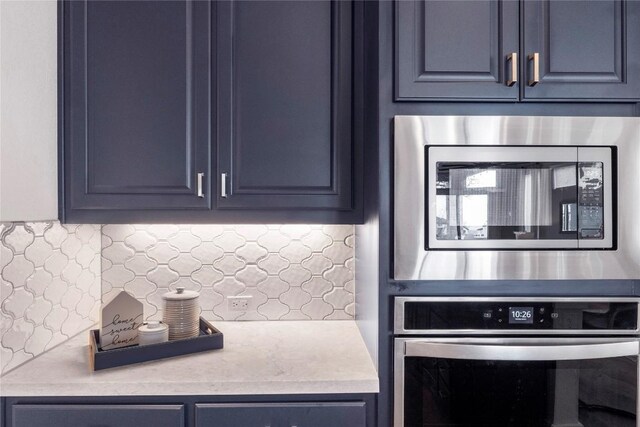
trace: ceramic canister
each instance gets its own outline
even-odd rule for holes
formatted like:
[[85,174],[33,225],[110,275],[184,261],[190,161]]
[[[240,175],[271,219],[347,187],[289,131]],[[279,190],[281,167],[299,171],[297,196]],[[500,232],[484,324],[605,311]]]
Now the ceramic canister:
[[157,321],[148,321],[139,327],[138,330],[139,345],[144,345],[155,344],[165,342],[169,340],[169,331],[168,327],[165,323]]
[[165,304],[163,315],[163,322],[167,324],[169,332],[169,340],[173,340],[197,337],[199,334],[199,315],[200,311],[199,300],[199,293],[195,291],[189,291],[182,287],[177,287],[175,291],[171,291],[164,294],[163,297]]

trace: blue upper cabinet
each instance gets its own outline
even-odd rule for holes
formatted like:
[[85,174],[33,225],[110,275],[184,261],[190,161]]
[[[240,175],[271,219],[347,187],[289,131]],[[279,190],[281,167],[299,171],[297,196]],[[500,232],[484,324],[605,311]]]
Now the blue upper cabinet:
[[355,4],[347,1],[68,1],[61,3],[61,132],[62,162],[61,219],[66,222],[120,223],[125,222],[280,222],[353,223],[362,222],[361,170],[362,156],[355,125],[354,42]]
[[640,100],[640,1],[605,0],[589,1],[565,0],[524,1],[524,48],[526,79],[524,87],[524,100],[636,101]]
[[352,61],[352,32],[353,2],[341,1],[238,1],[217,3],[218,55],[218,182],[217,207],[225,209],[352,209],[352,203]]
[[544,101],[640,102],[640,2],[616,0],[526,0],[522,1],[490,0],[449,2],[445,1],[403,0],[396,3],[396,100],[453,101]]
[[209,178],[210,150],[209,136],[211,51],[210,46],[210,3],[177,1],[156,2],[140,1],[73,1],[64,4],[64,38],[63,103],[64,203],[67,219],[74,220],[76,213],[128,209],[209,209],[210,193],[203,188],[204,198],[198,195],[198,175]]
[[427,0],[413,1],[399,0],[396,5],[396,100],[490,100],[517,101],[519,96],[518,67],[519,37],[519,3],[515,1],[476,0],[458,1],[431,1]]

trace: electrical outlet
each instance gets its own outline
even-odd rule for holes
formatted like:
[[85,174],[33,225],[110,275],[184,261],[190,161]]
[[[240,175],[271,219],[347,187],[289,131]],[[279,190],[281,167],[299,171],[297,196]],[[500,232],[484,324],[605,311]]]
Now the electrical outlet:
[[249,307],[249,303],[253,296],[247,295],[249,296],[228,296],[228,309],[231,311],[247,311]]

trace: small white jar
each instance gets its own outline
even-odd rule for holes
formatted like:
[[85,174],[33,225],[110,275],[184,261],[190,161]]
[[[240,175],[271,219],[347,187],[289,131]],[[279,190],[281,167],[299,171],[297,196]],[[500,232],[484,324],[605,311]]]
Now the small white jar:
[[142,324],[138,329],[139,345],[144,345],[155,344],[169,341],[169,331],[168,327],[165,323],[158,321],[150,321]]

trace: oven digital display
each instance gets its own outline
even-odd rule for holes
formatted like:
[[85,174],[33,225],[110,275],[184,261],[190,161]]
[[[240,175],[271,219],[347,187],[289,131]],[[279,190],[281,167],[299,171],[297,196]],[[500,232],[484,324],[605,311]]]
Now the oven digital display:
[[509,307],[509,324],[533,324],[533,313],[534,307]]

